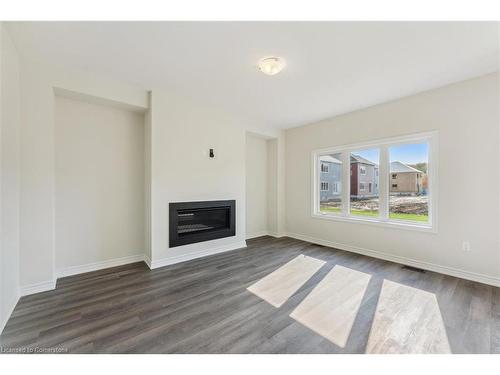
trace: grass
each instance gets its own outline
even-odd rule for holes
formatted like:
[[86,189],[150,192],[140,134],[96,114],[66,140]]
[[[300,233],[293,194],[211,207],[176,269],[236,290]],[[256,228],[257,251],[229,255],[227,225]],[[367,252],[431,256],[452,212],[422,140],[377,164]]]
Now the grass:
[[[428,215],[411,214],[401,213],[390,213],[389,216],[391,219],[402,220],[414,221],[423,222],[428,222]],[[351,214],[356,216],[375,217],[379,215],[378,211],[355,210],[351,210]],[[320,208],[320,212],[331,213],[341,213],[341,208],[337,207],[326,207],[324,206]]]
[[428,215],[413,214],[397,213],[390,213],[389,216],[391,219],[406,220],[416,221],[423,222],[428,222]]

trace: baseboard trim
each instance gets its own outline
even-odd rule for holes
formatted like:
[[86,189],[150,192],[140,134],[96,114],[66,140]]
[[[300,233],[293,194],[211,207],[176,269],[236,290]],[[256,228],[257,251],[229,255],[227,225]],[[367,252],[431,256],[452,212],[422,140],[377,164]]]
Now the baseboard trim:
[[268,235],[275,238],[281,238],[287,236],[287,234],[285,233],[269,232],[268,231]]
[[12,314],[12,313],[20,298],[20,292],[21,291],[17,290],[15,297],[8,305],[7,313],[5,317],[2,317],[2,319],[0,322],[0,334],[2,334],[5,327]]
[[262,232],[257,232],[253,234],[247,235],[246,238],[247,240],[264,236],[270,236],[276,238],[280,238],[286,236],[286,234],[269,231],[260,231]]
[[144,261],[149,268],[152,269],[152,264],[151,259],[146,253],[144,256]]
[[476,273],[455,268],[422,261],[369,249],[339,243],[312,237],[305,235],[290,232],[286,234],[289,237],[308,242],[360,254],[397,263],[411,266],[443,274],[494,286],[496,287],[500,287],[500,278],[492,276]]
[[20,290],[20,294],[21,296],[25,296],[42,292],[49,291],[55,289],[56,283],[56,279],[53,280],[37,283],[32,284],[24,286],[21,286]]
[[164,259],[152,260],[149,268],[154,269],[195,259],[220,253],[228,251],[246,248],[247,246],[245,241],[240,241],[240,242],[218,247],[196,252],[175,256],[163,258]]
[[77,266],[73,266],[62,269],[56,271],[56,277],[59,278],[70,276],[83,273],[95,271],[112,267],[114,267],[142,261],[145,259],[144,254],[135,255],[113,259],[97,262]]
[[247,240],[250,239],[256,238],[264,236],[268,236],[269,234],[269,232],[267,231],[260,231],[252,234],[247,234],[246,237]]

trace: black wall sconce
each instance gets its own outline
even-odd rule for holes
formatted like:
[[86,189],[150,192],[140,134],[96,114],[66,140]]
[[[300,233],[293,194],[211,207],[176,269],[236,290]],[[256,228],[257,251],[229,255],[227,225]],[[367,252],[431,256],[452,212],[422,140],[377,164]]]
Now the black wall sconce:
[[211,148],[210,150],[209,148],[209,156],[210,158],[214,158],[215,157],[214,152],[215,151]]

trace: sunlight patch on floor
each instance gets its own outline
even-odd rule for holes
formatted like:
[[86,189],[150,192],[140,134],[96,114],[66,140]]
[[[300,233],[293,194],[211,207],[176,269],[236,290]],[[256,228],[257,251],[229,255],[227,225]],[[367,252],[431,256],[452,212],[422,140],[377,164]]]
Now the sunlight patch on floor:
[[345,347],[354,322],[370,280],[371,275],[341,266],[336,265],[298,306],[290,315],[293,318],[302,324],[340,347]]
[[324,261],[311,257],[306,256],[301,254],[276,270],[247,288],[247,290],[266,301],[275,307],[280,307],[326,263]]
[[418,353],[422,354],[431,353],[451,353],[446,332],[436,296],[432,293],[390,281],[384,280],[367,345],[366,353]]

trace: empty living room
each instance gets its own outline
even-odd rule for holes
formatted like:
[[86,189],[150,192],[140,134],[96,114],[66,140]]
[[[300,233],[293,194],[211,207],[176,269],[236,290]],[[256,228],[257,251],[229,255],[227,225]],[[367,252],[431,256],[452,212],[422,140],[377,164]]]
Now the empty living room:
[[[0,318],[0,372],[15,373],[7,363],[32,364],[37,372],[43,357],[56,367],[65,357],[79,361],[109,358],[122,368],[126,361],[182,361],[171,372],[208,361],[198,371],[220,365],[244,372],[277,358],[273,371],[309,372],[320,362],[326,367],[345,357],[349,369],[364,363],[366,372],[400,359],[409,374],[437,358],[444,371],[474,370],[478,364],[454,362],[460,358],[481,358],[499,369],[500,337],[500,25],[492,12],[487,19],[408,19],[396,16],[379,19],[316,19],[221,16],[211,17],[154,15],[150,20],[127,12],[123,19],[110,19],[110,12],[76,19],[71,16],[33,18],[30,9],[26,18],[0,16]],[[120,356],[115,354],[170,354],[157,356]]]

